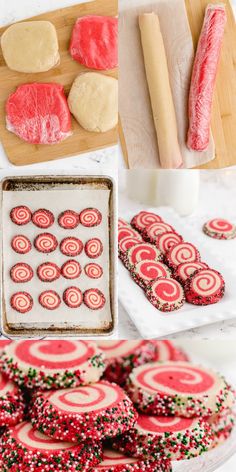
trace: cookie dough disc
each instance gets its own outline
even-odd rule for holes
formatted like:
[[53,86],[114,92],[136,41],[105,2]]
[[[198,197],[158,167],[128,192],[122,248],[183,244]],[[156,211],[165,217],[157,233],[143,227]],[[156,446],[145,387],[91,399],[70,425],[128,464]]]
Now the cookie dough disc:
[[23,140],[32,144],[57,144],[71,135],[71,117],[63,87],[62,85],[55,83],[36,83],[22,84],[8,98],[6,104],[6,126],[9,131],[14,133]]
[[31,295],[27,292],[23,292],[18,292],[13,294],[10,299],[10,304],[12,308],[13,309],[21,313],[26,313],[32,310],[33,304],[33,299]]
[[39,431],[34,431],[30,422],[23,422],[5,432],[3,438],[0,448],[1,457],[4,463],[9,465],[11,470],[15,472],[20,471],[28,472],[35,471],[50,471],[56,472],[59,470],[63,472],[70,471],[76,472],[80,469],[85,472],[91,470],[91,467],[96,466],[102,460],[102,454],[101,445],[92,443],[79,444],[57,441],[47,437]]
[[212,444],[212,431],[208,422],[200,418],[189,418],[152,416],[144,415],[139,415],[137,422],[131,430],[124,434],[115,438],[112,442],[112,446],[119,451],[138,458],[144,459],[148,458],[154,460],[164,453],[170,460],[186,460],[201,455],[211,448]]
[[92,289],[88,289],[84,292],[83,299],[84,303],[89,309],[94,310],[99,310],[103,308],[106,302],[105,296],[104,295],[99,289],[95,288],[90,288]]
[[204,263],[200,262],[187,262],[178,265],[174,273],[174,277],[182,284],[184,284],[189,277],[194,274],[197,270],[202,269],[207,269],[208,265]]
[[79,277],[82,271],[80,263],[75,260],[69,260],[62,265],[61,269],[61,273],[64,278],[69,279],[75,279]]
[[66,305],[71,308],[79,308],[83,302],[83,295],[81,291],[78,287],[76,287],[72,286],[74,287],[69,287],[64,291],[63,295],[63,299]]
[[32,245],[30,241],[26,236],[22,235],[17,235],[13,237],[11,242],[11,246],[14,251],[20,254],[25,254],[31,251]]
[[72,229],[76,228],[79,224],[80,218],[79,219],[79,214],[72,210],[66,210],[60,214],[58,218],[58,225],[65,229]]
[[53,234],[49,233],[40,233],[34,240],[34,245],[36,249],[40,252],[45,253],[49,253],[53,252],[57,249],[58,243],[56,238]]
[[142,235],[144,240],[149,242],[153,244],[156,244],[157,237],[161,234],[163,234],[169,232],[174,232],[174,228],[168,224],[163,222],[157,222],[147,227],[143,230]]
[[54,263],[50,262],[45,262],[47,263],[43,263],[37,267],[37,275],[40,280],[44,282],[52,282],[60,278],[61,273],[61,269]]
[[62,240],[60,244],[60,250],[62,253],[63,254],[70,257],[75,257],[79,255],[83,250],[83,244],[81,240],[75,237],[67,237]]
[[48,21],[30,21],[13,24],[4,32],[1,38],[1,44],[3,55],[8,67],[13,70],[20,72],[31,73],[44,72],[49,70],[60,63],[60,59],[58,43],[56,30],[53,24]]
[[118,64],[118,19],[113,17],[89,15],[77,19],[72,34],[70,46],[70,53],[73,59],[91,69],[104,70],[116,68]]
[[193,275],[188,278],[184,286],[184,289],[187,302],[196,305],[208,305],[218,303],[223,297],[225,293],[225,284],[224,280],[222,276],[218,271],[208,268],[209,269],[200,269],[193,273]]
[[126,251],[125,260],[124,260],[126,267],[130,270],[132,270],[135,265],[136,264],[141,261],[146,260],[158,261],[162,261],[163,257],[162,253],[153,245],[148,243],[143,242],[143,243],[136,244],[136,245],[130,248]]
[[100,224],[102,220],[102,215],[100,211],[98,209],[94,208],[88,208],[81,211],[79,216],[81,224],[86,227],[94,227],[100,225]]
[[117,452],[111,449],[104,449],[103,460],[101,464],[93,469],[93,472],[145,472],[171,472],[172,470],[171,463],[169,459],[164,458],[160,458],[154,461],[144,460],[146,461],[135,458],[126,456],[123,453]]
[[105,381],[101,381],[91,385],[70,389],[46,392],[38,392],[35,397],[32,409],[31,416],[32,422],[35,428],[39,429],[47,435],[56,439],[67,440],[74,442],[84,442],[87,438],[98,441],[121,434],[131,428],[134,424],[137,418],[137,414],[131,401],[120,387],[114,384]]
[[103,360],[104,356],[102,352],[95,343],[83,341],[52,340],[32,341],[27,340],[25,341],[15,341],[5,348],[5,352],[1,355],[2,369],[8,377],[13,378],[21,386],[23,385],[29,388],[55,389],[72,387],[98,381],[102,375],[105,368]]
[[184,291],[182,287],[179,282],[169,277],[159,277],[158,279],[151,282],[146,286],[146,295],[151,304],[159,310],[165,312],[169,312],[174,311],[180,309],[183,305],[185,301]]
[[137,284],[142,288],[145,288],[151,281],[160,277],[171,277],[171,270],[166,265],[159,261],[144,260],[137,263],[133,268],[131,272],[132,277]]
[[230,409],[226,409],[225,411],[217,415],[214,415],[208,418],[207,419],[210,425],[213,432],[214,437],[213,441],[213,445],[216,446],[228,439],[231,434],[235,424],[236,420],[236,416],[235,411],[234,411]]
[[132,226],[138,231],[141,233],[146,227],[157,222],[162,222],[162,218],[158,215],[157,214],[145,211],[142,211],[140,212],[132,218],[131,222],[131,226]]
[[32,214],[30,209],[26,206],[17,206],[12,209],[10,213],[10,217],[13,223],[20,226],[23,225],[28,224],[31,220]]
[[183,242],[183,240],[182,236],[174,232],[167,232],[157,236],[156,239],[155,243],[159,250],[164,254],[170,250],[171,248],[179,243]]
[[43,229],[47,229],[49,227],[53,225],[55,219],[53,214],[50,210],[44,209],[39,209],[35,211],[32,216],[32,222],[38,227]]
[[53,290],[46,290],[39,295],[38,300],[40,305],[44,308],[48,310],[55,310],[59,307],[61,303],[61,299],[57,292]]
[[98,341],[97,343],[100,349],[104,352],[106,360],[106,369],[104,375],[106,380],[117,383],[118,385],[123,386],[127,379],[133,368],[143,364],[154,360],[156,356],[156,350],[154,342],[150,341],[128,341],[122,340],[120,341]]
[[117,125],[118,119],[118,83],[117,79],[94,72],[89,72],[78,76],[73,83],[68,99],[69,108],[71,112],[82,127],[87,130],[93,132],[105,132],[111,130]]
[[102,241],[98,238],[93,238],[89,240],[88,240],[85,245],[85,252],[88,257],[93,259],[96,258],[97,258],[102,254],[103,250],[103,246]]
[[103,273],[103,269],[99,264],[93,263],[89,263],[84,267],[84,271],[87,276],[88,277],[92,279],[98,279],[102,277]]
[[221,219],[216,219],[218,218],[211,220],[204,224],[203,229],[204,233],[213,238],[218,239],[223,239],[227,240],[234,239],[236,236],[236,226],[228,221],[229,220]]
[[[22,394],[20,390],[16,384],[9,380],[7,378],[4,374],[0,373],[0,427],[7,426],[11,426],[16,424],[23,420],[24,416],[24,411],[25,407]],[[2,346],[0,346],[1,350],[2,353]],[[6,344],[4,348],[7,346]]]
[[189,262],[198,262],[201,260],[199,252],[196,247],[192,244],[190,243],[184,242],[176,245],[171,248],[168,252],[166,256],[166,260],[168,264],[171,268],[176,269],[177,266],[182,263]]
[[206,417],[222,411],[226,408],[232,407],[234,400],[234,396],[231,389],[224,378],[209,369],[205,369],[187,362],[178,362],[169,361],[162,363],[151,363],[135,368],[130,375],[127,384],[127,390],[130,397],[136,407],[142,412],[146,414],[161,416],[173,416],[173,415],[185,417]]
[[29,281],[33,278],[34,273],[33,270],[29,264],[23,263],[16,263],[10,270],[10,276],[13,282],[18,283],[25,283]]
[[155,343],[156,350],[156,354],[155,361],[160,361],[160,362],[172,360],[170,361],[188,361],[189,359],[187,354],[181,349],[175,346],[171,341],[167,340],[158,340],[152,342]]

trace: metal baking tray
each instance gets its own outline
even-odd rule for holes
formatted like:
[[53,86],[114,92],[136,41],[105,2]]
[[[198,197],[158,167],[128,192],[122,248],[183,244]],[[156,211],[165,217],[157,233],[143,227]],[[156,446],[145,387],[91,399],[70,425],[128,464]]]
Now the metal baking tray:
[[8,323],[7,312],[4,289],[4,261],[7,256],[3,251],[3,231],[7,231],[7,228],[3,228],[3,214],[1,210],[1,237],[0,241],[1,247],[1,271],[0,275],[1,279],[1,328],[2,334],[8,337],[17,338],[41,337],[48,336],[53,337],[78,336],[82,337],[107,336],[111,335],[114,331],[118,322],[117,281],[117,222],[116,193],[115,182],[111,177],[105,176],[66,176],[37,175],[35,176],[22,176],[6,177],[1,181],[0,194],[2,210],[3,198],[3,192],[12,191],[17,192],[27,190],[34,191],[60,189],[78,189],[85,188],[110,190],[109,205],[109,272],[109,299],[111,315],[111,321],[107,326],[96,329],[89,329],[78,326],[71,328],[51,326],[43,329],[39,328],[18,327]]

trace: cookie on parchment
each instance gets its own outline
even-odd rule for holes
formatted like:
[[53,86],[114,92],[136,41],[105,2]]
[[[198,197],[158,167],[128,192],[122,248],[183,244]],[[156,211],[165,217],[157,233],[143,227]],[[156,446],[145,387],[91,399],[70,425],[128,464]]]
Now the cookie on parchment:
[[65,229],[73,229],[77,227],[79,225],[80,221],[79,214],[76,212],[72,210],[65,210],[60,214],[58,218],[58,225]]
[[12,209],[10,213],[10,217],[13,223],[20,226],[28,224],[31,220],[32,214],[30,209],[26,206],[17,206]]
[[55,220],[53,213],[49,210],[45,209],[37,209],[32,215],[32,223],[38,227],[44,229],[46,229],[53,225],[53,224]]

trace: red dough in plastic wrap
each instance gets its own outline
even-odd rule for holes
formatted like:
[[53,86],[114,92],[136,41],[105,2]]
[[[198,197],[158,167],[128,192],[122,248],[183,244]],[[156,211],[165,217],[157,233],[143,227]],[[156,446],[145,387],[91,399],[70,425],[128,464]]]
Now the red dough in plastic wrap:
[[118,64],[118,19],[114,17],[89,15],[77,19],[72,34],[70,46],[70,53],[73,59],[89,68],[99,70],[106,70],[115,68]]
[[59,84],[53,83],[32,83],[19,86],[16,91],[9,96],[6,105],[6,125],[8,130],[14,133],[23,140],[32,144],[55,144],[67,138],[71,133],[71,117],[63,87]]

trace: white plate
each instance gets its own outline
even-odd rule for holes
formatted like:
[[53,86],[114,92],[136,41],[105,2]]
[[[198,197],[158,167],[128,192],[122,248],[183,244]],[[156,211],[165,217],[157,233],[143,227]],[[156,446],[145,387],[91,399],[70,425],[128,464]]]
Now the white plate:
[[[226,290],[224,298],[217,304],[201,307],[196,306],[186,303],[180,310],[170,313],[163,313],[154,308],[146,298],[141,288],[135,284],[130,275],[121,262],[119,260],[119,297],[120,301],[144,339],[161,337],[165,337],[171,334],[223,320],[230,319],[236,316],[236,272],[231,270],[227,265],[227,261],[223,260],[220,253],[214,253],[206,242],[204,234],[200,230],[196,233],[190,226],[171,209],[167,207],[162,207],[157,209],[149,209],[146,211],[152,211],[159,214],[164,220],[175,228],[175,230],[183,236],[184,240],[192,243],[199,249],[202,261],[207,263],[211,267],[221,272],[225,280],[226,286]],[[127,212],[120,216],[128,221],[134,216]],[[234,243],[233,254],[235,250],[235,241],[231,241]],[[222,244],[231,243],[222,241]]]

